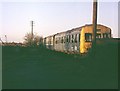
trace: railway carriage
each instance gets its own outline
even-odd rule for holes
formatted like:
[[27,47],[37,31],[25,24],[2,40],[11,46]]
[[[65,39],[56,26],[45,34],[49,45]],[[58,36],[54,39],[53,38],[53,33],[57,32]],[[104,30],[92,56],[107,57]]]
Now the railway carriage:
[[[80,53],[84,53],[88,52],[88,51],[92,46],[92,41],[93,27],[92,25],[86,25],[82,27],[80,39]],[[96,35],[96,41],[99,41],[99,39],[106,39],[111,38],[111,29],[103,25],[98,24],[97,26]]]
[[50,36],[44,38],[44,43],[46,47],[46,48],[50,49],[54,49],[54,35]]
[[65,39],[65,35],[66,37],[65,32],[62,32],[57,34],[56,33],[55,38],[54,49],[57,51],[61,51],[62,52],[66,51],[65,46],[65,41],[66,43]]
[[[87,53],[91,47],[92,45],[92,36],[93,32],[92,28],[93,30],[92,26],[93,27],[91,23],[90,25],[86,25],[81,27],[76,28],[63,32],[55,34],[56,35],[49,36],[45,38],[44,39],[44,43],[46,46],[46,48],[58,51],[70,53],[76,53],[74,54],[83,53]],[[97,40],[101,39],[110,38],[111,38],[111,29],[103,25],[98,24],[97,26],[96,35]]]
[[66,32],[66,36],[68,39],[69,40],[65,42],[65,47],[67,51],[67,52],[74,53],[79,53],[80,40],[80,36],[81,28],[76,28],[71,30],[70,30]]

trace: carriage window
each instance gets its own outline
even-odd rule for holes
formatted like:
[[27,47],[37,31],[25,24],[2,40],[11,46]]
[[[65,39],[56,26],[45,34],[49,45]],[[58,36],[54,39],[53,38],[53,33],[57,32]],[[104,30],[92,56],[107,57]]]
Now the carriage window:
[[63,44],[64,42],[64,38],[63,36],[61,41],[62,41]]
[[109,38],[109,36],[106,32],[106,38]]
[[63,37],[61,37],[61,43],[63,43]]
[[51,44],[51,38],[49,41],[49,44]]
[[68,42],[68,36],[66,36],[66,42]]
[[69,34],[67,38],[68,38],[68,44],[70,40],[70,38]]
[[57,41],[56,39],[56,43],[57,45]]
[[66,39],[67,37],[66,41],[69,42],[70,38],[68,34],[67,36]]
[[57,43],[59,43],[59,38],[56,38]]
[[80,34],[78,34],[78,39],[79,37],[78,41],[80,42]]
[[103,38],[108,38],[108,34],[106,33],[104,33],[103,36]]
[[77,34],[75,34],[75,43],[77,43]]
[[111,34],[108,34],[108,38],[111,38]]
[[55,42],[57,45],[57,39],[56,37]]
[[92,41],[92,34],[90,33],[85,33],[85,41],[88,42]]
[[71,35],[71,41],[73,44],[73,37],[75,36]]
[[96,34],[96,38],[101,38],[101,34]]
[[72,44],[74,41],[74,35],[72,35]]
[[66,37],[64,35],[63,39],[63,43],[65,43]]

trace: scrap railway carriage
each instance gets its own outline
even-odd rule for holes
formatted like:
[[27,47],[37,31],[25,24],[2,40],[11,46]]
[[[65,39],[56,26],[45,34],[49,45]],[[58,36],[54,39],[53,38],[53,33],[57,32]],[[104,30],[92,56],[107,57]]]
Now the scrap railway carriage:
[[[63,32],[58,33],[51,36],[45,37],[44,39],[44,43],[46,47],[46,48],[58,51],[69,53],[77,53],[75,54],[83,53],[87,53],[90,48],[91,48],[92,44],[92,38],[93,30],[92,26],[93,27],[91,23],[90,25],[86,25],[81,27],[75,28],[74,29]],[[97,27],[96,35],[96,39],[111,38],[111,29],[103,25],[98,24]]]

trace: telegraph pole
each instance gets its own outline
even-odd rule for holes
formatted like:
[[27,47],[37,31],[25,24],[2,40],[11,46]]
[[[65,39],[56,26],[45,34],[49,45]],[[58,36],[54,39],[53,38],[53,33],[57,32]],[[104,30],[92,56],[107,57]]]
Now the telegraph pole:
[[5,40],[7,44],[7,35],[5,35]]
[[93,25],[93,29],[92,42],[92,48],[93,52],[95,52],[96,40],[96,36],[97,24],[97,0],[93,0],[93,22],[92,20]]
[[33,25],[34,21],[31,21],[31,46],[33,43],[33,36],[34,38],[33,29]]
[[31,29],[32,39],[33,37],[33,21],[31,21]]

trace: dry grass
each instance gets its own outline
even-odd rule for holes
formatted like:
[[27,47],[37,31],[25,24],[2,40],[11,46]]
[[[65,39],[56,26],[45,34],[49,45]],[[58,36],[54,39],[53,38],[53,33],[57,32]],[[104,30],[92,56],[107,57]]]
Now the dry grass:
[[85,57],[81,57],[80,55],[71,54],[67,54],[50,50],[46,49],[43,47],[34,48],[30,47],[26,48],[22,47],[3,47],[3,61],[2,59],[3,65],[3,89],[31,89],[57,89],[61,88],[66,89],[64,88],[75,89],[82,89],[87,88],[85,89],[97,88],[97,89],[101,88],[103,89],[107,88],[111,89],[117,88],[117,84],[118,78],[117,79],[118,73],[118,54],[117,49],[118,51],[118,46],[115,42],[114,44],[104,45],[98,45],[96,48],[96,52],[94,56],[89,55]]

